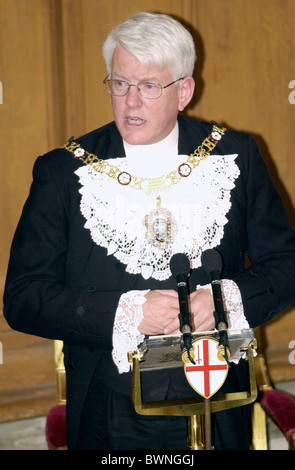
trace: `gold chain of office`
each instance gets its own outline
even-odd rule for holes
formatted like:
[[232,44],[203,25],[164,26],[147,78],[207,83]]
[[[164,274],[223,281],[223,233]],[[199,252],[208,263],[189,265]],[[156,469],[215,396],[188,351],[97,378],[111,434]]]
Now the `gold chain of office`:
[[194,152],[189,155],[185,162],[179,165],[177,169],[172,171],[166,175],[152,178],[144,178],[132,175],[126,171],[122,171],[117,167],[91,153],[82,148],[79,143],[73,140],[68,141],[63,147],[74,155],[75,158],[82,161],[85,165],[91,165],[97,172],[105,174],[110,178],[115,179],[122,185],[129,185],[133,188],[139,190],[144,190],[148,195],[152,192],[157,192],[169,189],[172,185],[176,184],[182,180],[182,178],[189,177],[193,170],[204,160],[209,156],[215,147],[221,140],[226,131],[225,127],[219,127],[214,123],[211,132],[197,148]]

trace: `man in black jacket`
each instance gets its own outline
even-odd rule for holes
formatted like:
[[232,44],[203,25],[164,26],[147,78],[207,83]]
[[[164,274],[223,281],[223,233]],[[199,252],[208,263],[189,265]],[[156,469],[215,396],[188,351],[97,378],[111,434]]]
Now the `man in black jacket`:
[[[191,267],[189,303],[194,331],[210,331],[215,327],[213,298],[207,276],[201,265],[201,255],[207,248],[217,248],[223,257],[222,287],[230,328],[252,328],[267,321],[295,301],[293,282],[295,274],[295,237],[284,208],[254,141],[251,136],[178,115],[189,104],[194,92],[193,72],[195,53],[192,37],[178,22],[165,15],[137,13],[112,31],[103,48],[109,76],[104,81],[112,102],[115,121],[37,159],[34,168],[32,186],[13,241],[4,298],[4,314],[12,328],[34,335],[63,340],[67,381],[67,429],[69,449],[186,449],[186,420],[181,417],[147,417],[136,414],[131,401],[131,372],[126,353],[135,349],[146,336],[179,333],[179,302],[169,264],[174,253],[186,253]],[[249,444],[247,408],[239,408],[214,414],[213,442],[216,449],[246,449]],[[188,384],[182,368],[145,372],[142,378],[144,400],[159,400],[192,396],[194,392]],[[245,362],[242,358],[238,364],[231,367],[224,391],[245,389]],[[246,253],[251,261],[251,267],[245,268]]]

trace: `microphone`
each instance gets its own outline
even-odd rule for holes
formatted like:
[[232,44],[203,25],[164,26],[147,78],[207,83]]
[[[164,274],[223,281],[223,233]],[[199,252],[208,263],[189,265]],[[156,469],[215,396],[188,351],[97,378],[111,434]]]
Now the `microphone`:
[[222,269],[222,259],[220,254],[217,250],[213,249],[209,249],[202,253],[201,260],[203,268],[211,280],[212,291],[213,295],[215,309],[214,313],[215,323],[216,328],[219,333],[219,345],[222,345],[224,348],[226,361],[227,359],[227,347],[228,337],[227,332],[228,324],[224,308],[221,287],[221,278],[220,274]]
[[188,285],[187,280],[190,274],[190,263],[188,257],[184,254],[178,253],[173,255],[170,261],[170,268],[172,275],[176,278],[178,293],[180,312],[178,316],[180,323],[180,330],[183,334],[182,339],[182,349],[186,348],[188,356],[191,362],[195,364],[193,360],[190,355],[190,351],[192,348],[192,338],[191,334],[192,330],[191,317],[191,313],[189,312],[188,301]]

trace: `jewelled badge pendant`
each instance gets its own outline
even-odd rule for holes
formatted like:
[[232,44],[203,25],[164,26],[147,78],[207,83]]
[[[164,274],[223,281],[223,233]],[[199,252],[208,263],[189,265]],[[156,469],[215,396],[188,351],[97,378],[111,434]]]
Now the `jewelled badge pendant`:
[[177,227],[176,223],[171,214],[167,209],[161,206],[161,199],[159,195],[157,198],[157,208],[149,212],[145,217],[144,222],[146,229],[146,237],[149,243],[156,247],[163,249],[170,243],[171,243],[177,232]]

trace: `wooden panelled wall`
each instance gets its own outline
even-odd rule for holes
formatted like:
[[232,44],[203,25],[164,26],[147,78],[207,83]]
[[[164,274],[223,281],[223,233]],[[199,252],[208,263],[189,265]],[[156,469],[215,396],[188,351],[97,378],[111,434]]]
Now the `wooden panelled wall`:
[[[0,266],[0,289],[2,295],[12,237],[31,182],[32,165],[38,155],[64,143],[71,135],[78,136],[112,120],[110,100],[101,83],[107,73],[100,51],[106,35],[113,26],[137,10],[158,11],[175,15],[191,28],[195,38],[198,55],[196,74],[197,91],[195,100],[187,111],[189,115],[206,120],[214,120],[236,129],[251,132],[256,138],[294,224],[295,187],[294,183],[295,171],[293,138],[295,129],[295,106],[289,96],[292,91],[288,86],[295,78],[295,0],[136,0],[130,1],[104,0],[0,0],[0,78],[1,86],[0,113],[1,183]],[[294,307],[265,326],[264,330],[267,358],[273,381],[295,379],[295,365],[289,363],[290,342],[295,339]],[[20,355],[23,336],[19,335]]]

